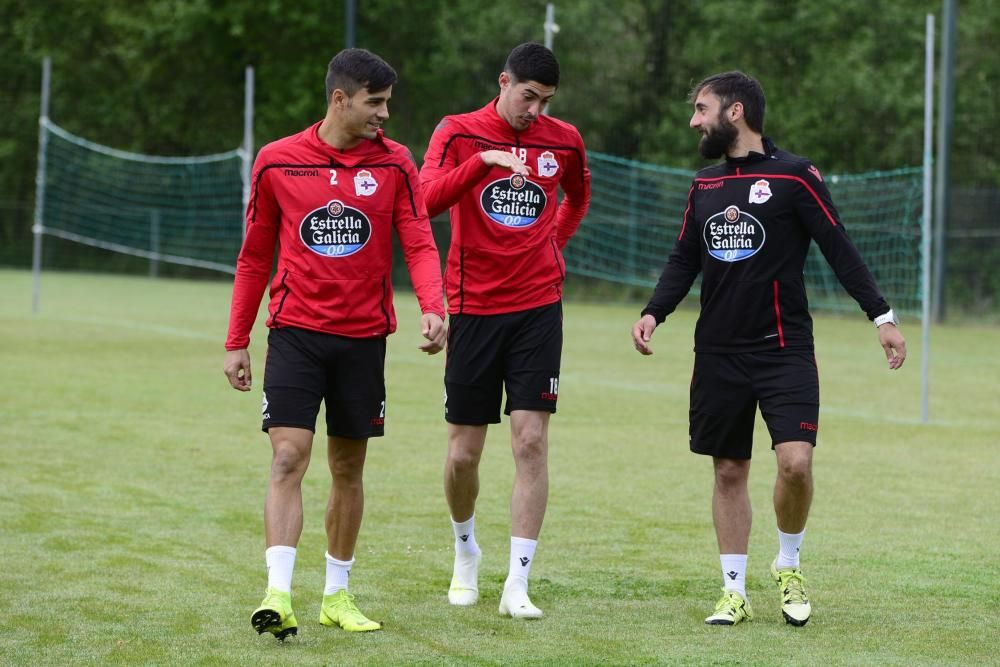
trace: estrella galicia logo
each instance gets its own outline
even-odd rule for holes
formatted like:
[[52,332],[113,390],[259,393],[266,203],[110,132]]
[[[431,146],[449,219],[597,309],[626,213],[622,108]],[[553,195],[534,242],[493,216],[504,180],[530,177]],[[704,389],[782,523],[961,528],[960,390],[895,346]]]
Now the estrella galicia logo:
[[513,174],[508,178],[504,178],[493,181],[484,188],[481,195],[481,205],[486,215],[495,222],[506,227],[522,228],[532,225],[539,219],[547,201],[544,191],[537,185],[520,174]]
[[316,209],[305,215],[300,224],[300,238],[309,249],[318,254],[327,257],[343,257],[355,254],[365,246],[371,237],[372,230],[370,221],[362,211],[345,205],[340,200],[332,200],[324,206]]
[[762,224],[755,217],[733,205],[710,217],[704,227],[704,238],[708,252],[713,257],[724,262],[737,262],[751,257],[763,247],[766,235]]

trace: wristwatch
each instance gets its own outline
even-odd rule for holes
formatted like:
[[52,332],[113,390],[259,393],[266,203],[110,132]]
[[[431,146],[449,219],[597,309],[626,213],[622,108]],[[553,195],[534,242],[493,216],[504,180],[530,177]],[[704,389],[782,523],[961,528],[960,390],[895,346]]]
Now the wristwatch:
[[898,327],[899,322],[893,310],[891,309],[885,313],[874,318],[873,322],[876,328],[886,324],[892,324]]

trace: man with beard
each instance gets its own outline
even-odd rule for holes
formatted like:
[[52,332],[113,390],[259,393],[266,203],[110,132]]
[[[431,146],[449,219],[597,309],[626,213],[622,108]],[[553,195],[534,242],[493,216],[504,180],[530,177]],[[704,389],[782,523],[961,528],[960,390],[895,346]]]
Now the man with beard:
[[651,299],[632,329],[633,345],[643,355],[653,354],[649,343],[655,329],[686,295],[698,273],[702,273],[700,316],[695,329],[695,360],[690,392],[689,430],[691,451],[714,457],[713,515],[724,581],[723,595],[705,623],[729,626],[753,618],[745,587],[751,509],[748,484],[755,414],[758,404],[768,428],[778,467],[773,499],[780,549],[769,571],[780,592],[783,618],[792,626],[804,626],[812,612],[798,558],[813,492],[812,456],[818,430],[819,392],[810,316],[803,281],[803,268],[811,239],[817,243],[841,283],[875,325],[890,369],[901,368],[907,351],[895,317],[858,252],[847,235],[818,169],[808,160],[777,148],[763,133],[765,98],[759,82],[739,71],[710,76],[695,86],[690,97],[695,109],[689,125],[702,135],[698,148],[704,158],[726,160],[698,172],[691,187],[680,233]]

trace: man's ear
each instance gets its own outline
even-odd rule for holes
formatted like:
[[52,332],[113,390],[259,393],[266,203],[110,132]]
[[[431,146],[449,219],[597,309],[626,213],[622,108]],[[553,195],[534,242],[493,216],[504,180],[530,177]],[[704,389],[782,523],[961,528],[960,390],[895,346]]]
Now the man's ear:
[[333,108],[341,108],[345,105],[348,98],[345,92],[341,89],[337,88],[331,93],[329,103]]
[[744,114],[744,110],[743,106],[741,102],[737,101],[732,104],[729,108],[729,119],[731,123],[743,118]]
[[503,89],[511,84],[511,80],[510,76],[506,71],[502,71],[499,76],[498,81],[500,88]]

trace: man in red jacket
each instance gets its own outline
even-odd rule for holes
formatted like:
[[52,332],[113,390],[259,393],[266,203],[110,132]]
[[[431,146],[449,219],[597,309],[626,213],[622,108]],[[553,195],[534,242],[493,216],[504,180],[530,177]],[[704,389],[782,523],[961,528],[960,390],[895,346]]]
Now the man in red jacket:
[[[489,423],[499,423],[502,394],[505,388],[516,472],[511,503],[512,526],[509,571],[500,603],[500,613],[517,618],[540,618],[543,613],[528,599],[527,581],[547,503],[548,487],[547,457],[549,416],[556,411],[562,343],[561,295],[565,269],[562,250],[579,225],[589,205],[590,187],[584,145],[576,127],[543,114],[559,83],[559,66],[550,49],[530,42],[514,48],[499,76],[500,95],[478,111],[443,118],[432,136],[420,175],[431,218],[449,209],[452,233],[445,278],[450,324],[445,380],[445,415],[448,422],[448,451],[445,469],[445,489],[455,536],[455,559],[448,601],[456,605],[473,605],[478,599],[478,567],[481,556],[474,534],[475,504],[479,489],[478,468]],[[558,200],[559,187],[566,195]]]
[[251,390],[249,338],[277,248],[277,269],[270,288],[268,348],[264,379],[263,430],[269,433],[273,455],[264,515],[267,547],[268,592],[250,620],[254,629],[283,639],[298,632],[291,600],[291,578],[303,520],[301,482],[308,466],[319,403],[325,401],[332,488],[325,518],[328,539],[326,582],[319,622],[362,633],[382,627],[359,612],[347,587],[363,510],[363,471],[368,438],[382,436],[386,411],[384,372],[386,337],[396,329],[391,280],[393,228],[398,234],[421,311],[421,332],[428,341],[419,348],[432,355],[442,349],[446,339],[439,255],[431,233],[415,165],[407,148],[382,136],[396,72],[379,57],[363,49],[346,49],[331,59],[326,79],[327,107],[326,118],[301,132],[264,146],[255,160],[244,245],[238,258],[226,350],[225,373],[235,390]]

